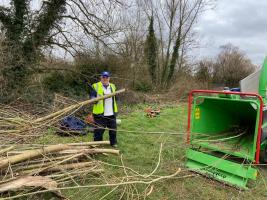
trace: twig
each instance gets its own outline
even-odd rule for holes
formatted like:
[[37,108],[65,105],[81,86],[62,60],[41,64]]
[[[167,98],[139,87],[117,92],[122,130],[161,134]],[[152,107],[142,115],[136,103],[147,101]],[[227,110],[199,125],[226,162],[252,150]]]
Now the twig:
[[174,173],[170,175],[164,176],[148,181],[138,181],[140,180],[135,181],[131,181],[119,183],[104,184],[96,185],[86,185],[82,186],[64,187],[55,189],[38,191],[25,194],[18,195],[12,196],[6,198],[2,198],[2,200],[13,199],[18,198],[35,194],[39,194],[41,193],[54,191],[63,190],[75,189],[86,188],[96,188],[109,187],[113,187],[126,185],[137,184],[141,184],[148,185],[162,180],[167,179],[174,177],[180,173],[181,172],[181,168],[177,168],[179,169]]
[[157,170],[159,166],[161,161],[161,157],[162,147],[163,146],[161,142],[161,144],[158,158],[158,162],[155,168],[149,175],[145,176],[145,178],[147,178],[154,174]]

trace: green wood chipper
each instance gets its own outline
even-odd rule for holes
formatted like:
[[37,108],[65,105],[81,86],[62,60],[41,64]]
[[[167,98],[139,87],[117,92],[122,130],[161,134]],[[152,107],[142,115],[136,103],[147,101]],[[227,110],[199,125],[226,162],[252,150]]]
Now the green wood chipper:
[[187,139],[188,147],[186,153],[186,167],[193,171],[200,173],[230,185],[245,189],[248,188],[248,182],[252,180],[256,180],[257,174],[256,165],[262,162],[267,162],[267,98],[266,94],[267,90],[267,56],[262,68],[258,71],[247,77],[241,81],[241,90],[233,89],[229,89],[221,91],[205,90],[194,90],[190,92],[188,106],[188,126]]

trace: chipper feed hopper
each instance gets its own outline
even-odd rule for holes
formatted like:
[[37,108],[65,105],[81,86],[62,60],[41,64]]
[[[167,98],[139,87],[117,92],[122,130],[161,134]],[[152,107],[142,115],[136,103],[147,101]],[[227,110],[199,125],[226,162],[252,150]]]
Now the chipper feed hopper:
[[[225,91],[197,90],[192,91],[189,95],[188,112],[188,130],[187,141],[189,146],[186,153],[187,160],[186,167],[192,170],[223,182],[227,184],[246,189],[248,181],[252,180],[256,180],[257,172],[255,165],[261,162],[267,162],[267,102],[266,98],[267,84],[267,56],[261,70],[251,75],[241,82],[241,92],[237,92],[229,90]],[[246,85],[257,85],[257,91],[251,87],[243,86]]]

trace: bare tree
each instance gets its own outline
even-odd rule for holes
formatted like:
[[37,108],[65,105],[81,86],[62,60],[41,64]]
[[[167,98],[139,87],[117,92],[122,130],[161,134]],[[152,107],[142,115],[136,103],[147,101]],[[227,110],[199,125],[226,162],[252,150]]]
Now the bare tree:
[[[157,0],[153,1],[144,1],[144,5],[149,11],[150,9],[150,14],[153,13],[155,17],[158,29],[159,41],[159,51],[160,55],[158,56],[159,60],[158,72],[160,75],[160,79],[158,80],[162,86],[169,86],[171,82],[175,75],[175,71],[181,69],[186,57],[187,51],[190,46],[194,40],[192,33],[193,33],[193,26],[196,24],[198,17],[202,12],[209,1],[203,0],[169,0],[163,1]],[[149,15],[149,12],[146,13]]]
[[109,0],[105,1],[101,0],[96,0],[92,1],[88,0],[66,0],[66,12],[59,16],[62,18],[61,23],[57,24],[54,27],[53,31],[49,38],[51,43],[45,47],[46,52],[61,49],[69,55],[67,56],[75,57],[75,55],[83,51],[87,52],[90,51],[95,51],[102,54],[107,50],[117,53],[115,46],[118,43],[117,38],[119,38],[119,34],[122,30],[121,25],[119,22],[118,14],[124,5],[120,1],[114,0]]
[[8,52],[12,56],[4,56],[4,58],[10,58],[4,60],[6,64],[4,69],[0,69],[8,81],[17,80],[8,85],[12,87],[18,83],[27,83],[26,78],[37,70],[38,62],[43,56],[44,50],[50,50],[59,47],[73,56],[79,51],[86,49],[96,41],[100,43],[107,48],[112,49],[112,43],[116,42],[116,35],[120,29],[117,23],[116,13],[122,4],[116,0],[110,0],[106,1],[100,0],[50,0],[42,1],[40,7],[35,9],[30,5],[31,0],[10,0],[10,6],[3,4],[0,8],[0,26],[5,38],[5,45],[9,48]]
[[117,52],[126,63],[129,63],[125,67],[128,72],[129,77],[123,77],[131,79],[130,84],[135,87],[136,83],[140,81],[140,79],[144,80],[144,79],[148,78],[146,68],[144,62],[144,46],[145,44],[147,19],[142,9],[142,5],[139,0],[133,1],[129,1],[129,3],[121,6],[123,8],[117,16],[119,19],[120,34],[116,44],[114,44],[114,48],[118,51]]
[[234,46],[231,44],[227,44],[225,45],[220,47],[221,51],[217,57],[214,66],[213,73],[214,81],[220,83],[224,84],[228,86],[237,86],[240,80],[244,78],[250,74],[254,71],[256,67],[252,64],[250,60],[238,47]]

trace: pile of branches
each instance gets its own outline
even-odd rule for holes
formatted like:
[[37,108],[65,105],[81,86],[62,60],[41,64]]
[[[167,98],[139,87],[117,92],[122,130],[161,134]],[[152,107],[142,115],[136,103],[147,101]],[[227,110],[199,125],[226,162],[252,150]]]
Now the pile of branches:
[[[93,194],[98,195],[98,192],[91,192],[91,190],[96,190],[103,187],[111,189],[101,199],[105,198],[112,193],[119,193],[120,199],[136,199],[145,198],[151,194],[153,190],[153,184],[160,181],[173,178],[181,172],[180,168],[173,174],[164,176],[155,174],[159,168],[161,159],[162,144],[160,150],[158,163],[152,172],[144,175],[124,165],[121,154],[121,165],[116,165],[102,161],[95,156],[97,154],[113,154],[118,155],[119,151],[114,149],[104,148],[103,145],[109,145],[109,141],[60,144],[53,145],[35,144],[37,138],[47,133],[48,128],[56,128],[59,121],[65,117],[73,114],[85,106],[103,99],[111,97],[125,91],[124,89],[111,94],[80,102],[72,102],[72,104],[51,112],[51,113],[41,117],[37,115],[29,114],[18,109],[4,105],[0,105],[0,137],[2,145],[0,145],[0,199],[12,199],[40,195],[47,192],[52,193],[61,199],[66,199],[61,192],[71,189],[76,189],[87,188],[91,198]],[[105,173],[107,168],[116,169],[123,175]],[[141,186],[141,191],[140,193],[139,185],[145,185],[144,191]]]
[[42,135],[46,133],[47,128],[52,127],[65,117],[73,114],[79,110],[83,107],[87,105],[116,95],[121,93],[125,91],[125,89],[122,89],[110,94],[102,96],[92,99],[76,103],[54,112],[42,117],[38,117],[21,111],[12,107],[4,105],[0,105],[0,139],[6,143],[10,143],[19,142],[21,143],[32,142],[32,138],[33,139]]
[[[153,171],[147,174],[142,174],[124,165],[121,153],[121,165],[118,165],[102,161],[96,158],[95,154],[107,155],[111,154],[118,155],[119,151],[115,149],[103,148],[103,145],[109,145],[109,141],[103,141],[99,142],[72,143],[53,145],[30,145],[6,146],[1,148],[0,155],[3,155],[0,159],[0,199],[21,199],[22,197],[43,199],[43,195],[47,193],[52,194],[60,199],[66,199],[64,191],[69,190],[76,190],[79,194],[79,189],[85,188],[88,189],[86,194],[94,199],[104,199],[114,192],[118,194],[119,199],[144,199],[154,191],[154,185],[155,183],[174,178],[181,172],[181,168],[177,168],[173,174],[167,175],[157,175],[156,173],[160,167],[162,150],[162,143],[160,150],[157,164]],[[98,188],[111,188],[105,195],[99,194]],[[106,173],[107,167],[120,173],[111,174]],[[185,174],[177,178],[184,178],[192,176]],[[101,198],[94,197],[101,195]],[[142,185],[146,187],[138,187]]]
[[118,155],[120,151],[113,149],[103,148],[103,145],[109,145],[109,141],[102,141],[98,142],[72,143],[67,144],[49,145],[23,145],[4,147],[0,152],[1,156],[0,163],[0,192],[4,198],[12,191],[20,191],[27,192],[27,188],[33,189],[31,188],[50,190],[59,197],[62,194],[56,189],[73,183],[76,184],[81,183],[86,181],[86,178],[103,172],[102,164],[94,158],[94,155],[99,154],[113,154]]

